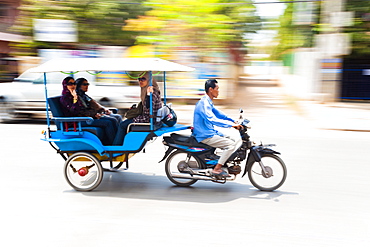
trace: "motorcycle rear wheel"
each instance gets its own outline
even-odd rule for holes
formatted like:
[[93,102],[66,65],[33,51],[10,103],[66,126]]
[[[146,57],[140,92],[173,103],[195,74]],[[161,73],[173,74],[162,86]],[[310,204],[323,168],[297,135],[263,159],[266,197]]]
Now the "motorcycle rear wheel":
[[279,157],[273,154],[262,154],[261,160],[266,169],[270,172],[272,172],[272,176],[263,176],[262,169],[259,163],[253,160],[248,164],[248,176],[251,183],[258,189],[262,191],[273,191],[277,189],[282,186],[286,179],[287,174],[287,170],[283,160]]
[[[186,157],[187,159],[188,154],[182,151],[178,150],[170,154],[166,161],[165,166],[165,171],[168,178],[171,182],[179,186],[183,187],[187,187],[197,182],[199,180],[195,179],[192,179],[190,173],[187,173],[183,171],[181,172],[181,162],[185,163]],[[198,160],[193,156],[190,156],[189,163],[191,163],[191,168],[194,168],[198,169],[200,168],[200,164]],[[190,177],[188,178],[180,178],[176,177],[176,175],[181,176],[181,175],[186,176]]]

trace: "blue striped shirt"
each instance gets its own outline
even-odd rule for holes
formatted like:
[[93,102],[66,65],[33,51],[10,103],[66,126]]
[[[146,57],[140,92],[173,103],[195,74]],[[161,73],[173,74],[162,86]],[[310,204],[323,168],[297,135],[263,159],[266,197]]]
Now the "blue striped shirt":
[[233,126],[234,120],[228,117],[223,113],[215,108],[211,99],[207,94],[198,101],[195,107],[194,114],[193,125],[194,129],[193,130],[193,134],[199,143],[200,142],[205,139],[213,137],[215,135],[224,136],[222,133],[214,129],[214,126],[228,128]]

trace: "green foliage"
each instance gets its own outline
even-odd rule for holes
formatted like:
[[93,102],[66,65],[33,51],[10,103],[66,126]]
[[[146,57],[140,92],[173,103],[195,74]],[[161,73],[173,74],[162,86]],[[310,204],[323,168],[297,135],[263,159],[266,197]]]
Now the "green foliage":
[[[31,37],[33,36],[33,19],[59,19],[72,20],[77,21],[79,42],[81,44],[106,45],[115,45],[128,46],[134,44],[135,40],[135,32],[123,31],[122,27],[127,19],[135,18],[150,9],[140,3],[144,0],[131,0],[129,5],[125,1],[111,0],[106,0],[102,1],[94,0],[66,0],[62,1],[48,0],[22,0],[21,11],[17,23],[12,29],[22,34]],[[55,48],[61,45],[57,43],[38,42],[31,40],[16,46],[24,52],[35,52],[37,48]]]
[[[329,23],[320,23],[309,26],[296,26],[292,24],[293,8],[293,4],[291,3],[287,5],[285,13],[280,19],[280,26],[278,30],[278,35],[277,39],[279,43],[273,53],[273,58],[277,59],[281,59],[283,55],[293,49],[301,47],[313,47],[313,38],[314,34],[323,32],[327,33],[339,31]],[[352,52],[350,57],[364,57],[370,55],[370,1],[358,0],[347,0],[344,11],[354,11],[354,25],[349,27],[343,27],[341,31],[351,34],[352,44]],[[320,6],[318,4],[317,10],[318,12]]]
[[255,23],[259,23],[259,17],[255,16],[255,7],[250,4],[239,4],[242,2],[249,3],[252,1],[246,0],[221,0],[162,0],[159,4],[157,0],[147,0],[144,4],[152,9],[144,16],[137,19],[127,20],[128,24],[124,30],[135,31],[141,33],[137,37],[137,44],[155,44],[163,48],[186,46],[191,47],[196,47],[200,50],[228,47],[231,42],[242,42],[244,33],[253,32],[258,28],[258,25],[249,25]]
[[[255,32],[259,27],[260,19],[255,14],[255,5],[245,3],[251,3],[251,0],[134,0],[127,1],[111,0],[66,0],[62,1],[50,0],[23,0],[19,17],[13,30],[26,36],[33,37],[33,19],[56,19],[75,20],[78,27],[79,45],[107,45],[130,46],[136,44],[147,44],[168,49],[179,47],[196,47],[200,52],[205,52],[209,49],[220,48],[229,48],[232,44],[244,42],[243,34],[250,32]],[[49,42],[38,42],[31,39],[29,41],[15,45],[22,54],[34,55],[38,48],[47,48],[68,47],[68,44],[62,44]],[[77,44],[69,44],[70,48],[74,48]]]
[[[298,25],[294,24],[293,19],[294,3],[288,3],[284,13],[279,19],[280,26],[277,28],[278,32],[276,39],[278,41],[278,45],[274,49],[271,56],[273,60],[274,59],[280,60],[284,58],[284,54],[285,54],[294,49],[304,47],[312,47],[314,42],[314,34],[318,33],[316,24],[308,25]],[[319,6],[317,4],[315,12],[319,12],[318,11]]]
[[344,32],[351,34],[352,42],[352,52],[351,57],[366,57],[370,55],[370,2],[368,1],[350,0],[352,1],[347,1],[346,11],[354,11],[355,14],[354,19],[354,26],[344,28]]

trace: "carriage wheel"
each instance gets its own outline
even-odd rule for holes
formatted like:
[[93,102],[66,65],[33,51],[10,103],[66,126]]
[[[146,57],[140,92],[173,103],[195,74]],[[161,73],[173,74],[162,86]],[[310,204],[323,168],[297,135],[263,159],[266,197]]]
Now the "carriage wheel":
[[98,187],[101,182],[103,178],[103,170],[102,166],[100,162],[96,157],[88,153],[80,152],[72,155],[66,160],[64,168],[64,174],[67,181],[71,187],[78,191],[91,191]]

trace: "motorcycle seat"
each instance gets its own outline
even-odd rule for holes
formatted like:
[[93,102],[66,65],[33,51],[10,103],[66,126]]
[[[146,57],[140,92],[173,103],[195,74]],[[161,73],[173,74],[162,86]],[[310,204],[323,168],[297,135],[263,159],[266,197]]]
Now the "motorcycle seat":
[[201,143],[196,140],[194,136],[184,135],[179,134],[175,133],[172,133],[170,136],[173,142],[173,143],[185,146],[192,147],[197,147],[209,149],[211,148],[213,148],[208,145]]

